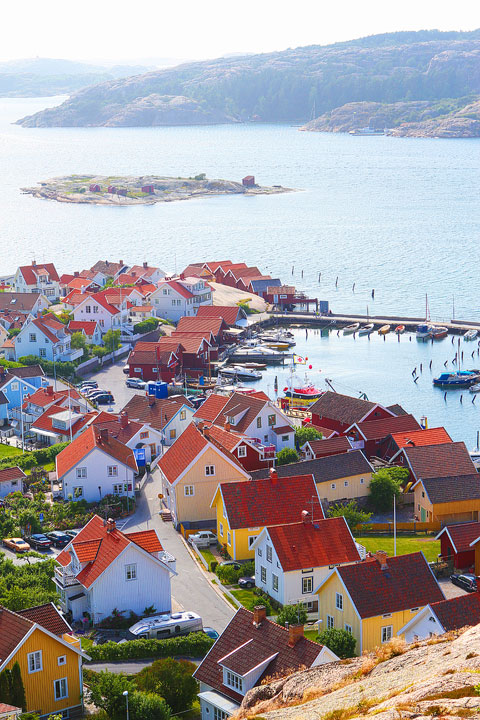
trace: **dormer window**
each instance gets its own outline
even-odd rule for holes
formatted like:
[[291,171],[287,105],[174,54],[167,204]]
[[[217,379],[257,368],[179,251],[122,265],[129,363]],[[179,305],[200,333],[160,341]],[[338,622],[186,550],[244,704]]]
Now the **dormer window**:
[[236,424],[235,417],[233,416],[228,416],[227,420],[230,425],[234,425]]
[[240,693],[243,693],[243,678],[235,673],[234,673],[229,670],[224,670],[224,684],[229,687]]

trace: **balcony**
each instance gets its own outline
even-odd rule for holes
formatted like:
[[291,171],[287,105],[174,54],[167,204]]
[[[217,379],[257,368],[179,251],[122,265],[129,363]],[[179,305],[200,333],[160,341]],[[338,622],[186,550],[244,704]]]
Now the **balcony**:
[[259,450],[262,460],[270,460],[275,458],[276,454],[276,448],[274,444],[270,443],[264,443],[258,438],[252,438],[256,448]]
[[64,588],[76,585],[80,585],[75,576],[63,568],[56,566],[54,572],[54,581],[63,588]]

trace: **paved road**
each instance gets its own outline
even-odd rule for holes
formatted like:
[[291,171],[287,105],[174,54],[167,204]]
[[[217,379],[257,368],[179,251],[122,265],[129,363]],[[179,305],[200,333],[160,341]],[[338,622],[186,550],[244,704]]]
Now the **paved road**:
[[158,497],[160,490],[159,471],[154,471],[152,478],[144,485],[135,515],[128,519],[123,529],[127,532],[133,530],[156,529],[164,549],[176,557],[177,576],[172,577],[172,594],[174,601],[175,609],[183,609],[198,612],[202,618],[205,626],[210,626],[219,632],[223,631],[235,612],[232,606],[215,591],[206,575],[202,572],[188,551],[180,534],[176,532],[171,523],[165,523],[160,519],[159,512],[160,505]]
[[87,376],[83,379],[97,381],[100,389],[111,390],[115,400],[114,405],[100,405],[98,409],[103,410],[113,409],[116,412],[120,411],[127,403],[134,394],[145,394],[141,391],[126,387],[125,381],[127,377],[123,372],[123,368],[127,359],[123,358],[113,365],[109,364],[98,371]]

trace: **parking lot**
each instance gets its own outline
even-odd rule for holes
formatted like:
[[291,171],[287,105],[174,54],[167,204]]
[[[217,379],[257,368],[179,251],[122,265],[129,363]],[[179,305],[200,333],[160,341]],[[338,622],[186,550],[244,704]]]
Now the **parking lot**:
[[125,358],[112,365],[107,365],[100,370],[94,373],[84,377],[84,381],[93,380],[97,382],[100,389],[109,390],[112,392],[115,402],[111,405],[100,405],[99,409],[107,411],[119,412],[128,402],[134,394],[143,394],[143,391],[127,387],[125,383],[127,376],[123,372],[123,368],[125,364]]

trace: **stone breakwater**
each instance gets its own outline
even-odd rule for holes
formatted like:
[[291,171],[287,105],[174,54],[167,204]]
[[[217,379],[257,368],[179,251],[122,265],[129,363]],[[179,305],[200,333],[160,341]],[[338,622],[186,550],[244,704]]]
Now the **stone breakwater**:
[[161,202],[169,202],[222,195],[266,195],[293,192],[292,189],[279,186],[267,187],[256,185],[247,188],[240,182],[225,180],[212,180],[199,176],[199,179],[191,178],[175,178],[160,176],[118,176],[70,175],[72,176],[59,177],[40,182],[34,187],[21,188],[22,192],[40,198],[79,204],[94,204],[120,206],[145,204],[149,205]]

